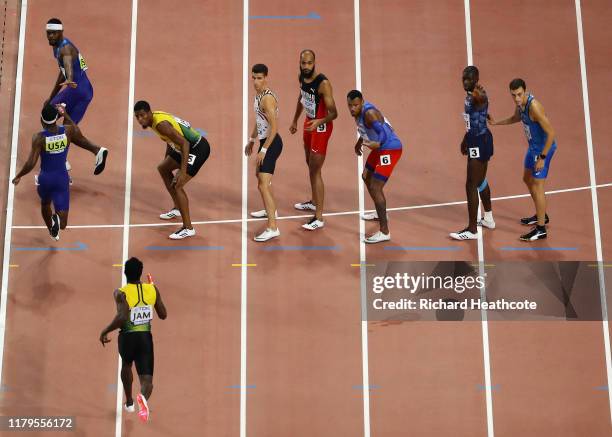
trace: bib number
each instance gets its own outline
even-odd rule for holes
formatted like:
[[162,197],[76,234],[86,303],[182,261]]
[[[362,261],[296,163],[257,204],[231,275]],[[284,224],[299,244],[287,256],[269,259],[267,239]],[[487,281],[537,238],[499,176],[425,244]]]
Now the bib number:
[[149,323],[153,317],[153,309],[151,305],[147,305],[143,306],[132,307],[130,314],[130,318],[131,322],[135,325],[141,325]]
[[470,131],[471,125],[470,121],[470,117],[469,114],[465,113],[463,113],[463,117],[466,124],[466,131]]
[[86,71],[88,68],[88,67],[85,60],[81,54],[79,53],[78,57],[79,61],[79,64],[82,71]]
[[196,157],[197,156],[193,154],[189,154],[188,157],[188,165],[193,165],[195,161]]
[[62,153],[67,147],[67,138],[63,135],[59,136],[51,137],[47,137],[45,147],[45,151],[52,154]]
[[322,133],[326,132],[326,123],[324,123],[318,126],[317,127],[317,132]]
[[469,151],[469,157],[472,158],[480,158],[480,152],[478,147],[473,147],[468,149]]
[[386,166],[391,164],[391,156],[387,154],[388,155],[381,155],[380,158],[380,165],[382,166]]

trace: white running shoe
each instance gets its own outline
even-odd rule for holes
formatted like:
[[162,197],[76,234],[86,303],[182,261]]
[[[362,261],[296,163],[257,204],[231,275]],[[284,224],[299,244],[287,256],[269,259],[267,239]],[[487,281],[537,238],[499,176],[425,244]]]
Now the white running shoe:
[[127,404],[124,404],[124,411],[131,413],[135,412],[135,405],[133,402],[132,405],[128,406]]
[[380,231],[377,232],[369,236],[364,239],[364,242],[369,244],[373,244],[386,241],[390,241],[391,237],[390,236],[390,232],[389,234],[385,234]]
[[100,174],[104,170],[108,153],[108,149],[101,147],[97,154],[96,155],[95,160],[94,175],[96,175]]
[[458,240],[475,240],[478,238],[477,233],[473,233],[468,230],[469,229],[465,229],[463,230],[458,232],[454,232],[449,234],[451,238]]
[[178,240],[193,236],[196,234],[195,229],[190,229],[184,227],[169,235],[169,238],[174,240]]
[[305,230],[313,231],[320,228],[324,227],[324,221],[316,219],[314,216],[308,223],[302,224],[302,228],[307,229]]
[[486,220],[483,216],[477,223],[477,225],[491,229],[495,229],[496,225],[494,220]]
[[182,217],[180,211],[176,208],[174,208],[169,211],[165,213],[160,214],[160,219],[166,220],[170,220],[178,217]]
[[[265,209],[257,211],[254,211],[250,213],[251,217],[256,218],[266,218],[268,217],[267,213]],[[275,214],[275,217],[278,217],[278,212],[276,210]]]
[[300,210],[307,210],[316,211],[316,207],[313,203],[312,200],[311,200],[304,202],[295,204],[294,207],[295,209]]
[[51,238],[56,241],[60,239],[59,233],[60,235],[60,227],[61,229],[60,219],[59,215],[56,213],[54,213],[51,218],[52,224],[50,231]]
[[361,216],[362,220],[371,221],[380,220],[376,211],[373,212],[369,213],[365,213]]
[[268,228],[262,232],[262,233],[254,237],[254,241],[260,242],[264,242],[269,240],[280,236],[280,230],[277,228],[276,230],[272,230]]
[[147,422],[149,419],[150,414],[149,409],[147,402],[145,398],[142,394],[139,393],[137,397],[137,402],[139,406],[139,410],[138,415],[139,419],[143,422]]

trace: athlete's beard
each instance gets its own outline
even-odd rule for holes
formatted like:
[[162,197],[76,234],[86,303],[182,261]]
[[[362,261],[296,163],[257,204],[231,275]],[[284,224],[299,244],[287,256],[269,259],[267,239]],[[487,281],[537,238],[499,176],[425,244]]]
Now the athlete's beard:
[[314,72],[314,68],[310,70],[306,69],[301,69],[301,74],[302,78],[309,79],[311,79],[313,76]]

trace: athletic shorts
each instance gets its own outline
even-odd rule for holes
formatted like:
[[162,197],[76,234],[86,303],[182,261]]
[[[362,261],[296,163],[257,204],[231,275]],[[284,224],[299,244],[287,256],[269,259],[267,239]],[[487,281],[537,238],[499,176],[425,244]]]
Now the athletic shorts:
[[66,106],[66,111],[75,124],[78,124],[83,118],[89,104],[93,98],[93,88],[87,77],[84,75],[79,81],[76,88],[66,87],[55,96],[49,103],[53,105],[64,103]]
[[[264,158],[261,165],[260,164],[259,172],[273,174],[275,169],[276,162],[279,157],[281,153],[283,148],[283,144],[280,135],[276,134],[275,138],[273,140],[267,150]],[[266,140],[267,139],[260,139],[260,145],[258,149],[258,154],[261,149]]]
[[55,211],[69,211],[69,200],[70,196],[69,191],[69,177],[68,172],[64,170],[65,171],[49,172],[41,171],[38,177],[39,184],[37,190],[42,203],[48,203],[52,201]]
[[541,153],[531,150],[533,149],[528,149],[524,160],[524,168],[531,170],[532,176],[536,179],[546,179],[549,171],[550,163],[557,148],[556,143],[553,143],[553,145],[550,149],[544,161],[544,166],[539,172],[535,170],[535,165],[537,161],[538,157]]
[[[196,144],[190,145],[189,155],[187,169],[187,174],[192,177],[194,177],[209,157],[210,153],[210,147],[208,141],[202,136]],[[167,144],[166,156],[170,156],[174,160],[180,165],[182,161],[182,155]]]
[[366,169],[373,173],[373,177],[386,182],[391,175],[394,168],[400,159],[402,154],[402,149],[386,150],[375,149],[370,152],[365,165]]
[[118,338],[118,345],[119,353],[124,364],[131,365],[134,361],[138,375],[153,375],[154,369],[154,352],[153,341],[151,332],[120,332]]
[[466,133],[463,141],[467,145],[468,159],[477,159],[482,162],[488,162],[494,153],[493,138],[491,133],[488,129],[485,133],[477,136],[473,136]]
[[313,120],[307,117],[304,120],[303,140],[305,149],[310,150],[311,153],[326,155],[328,143],[333,130],[333,122],[331,122],[318,126],[315,131],[306,131],[306,124]]

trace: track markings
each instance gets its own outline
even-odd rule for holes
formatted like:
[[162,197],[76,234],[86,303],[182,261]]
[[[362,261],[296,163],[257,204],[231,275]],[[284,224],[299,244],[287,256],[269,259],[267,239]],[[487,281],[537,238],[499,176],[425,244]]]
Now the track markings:
[[82,251],[86,250],[90,247],[84,243],[77,242],[74,247],[17,247],[13,247],[12,250],[17,251]]
[[318,13],[314,12],[310,12],[309,14],[305,15],[255,15],[248,17],[252,20],[272,20],[277,19],[284,20],[282,19],[289,20],[300,20],[298,19],[307,20],[318,20],[322,18]]

